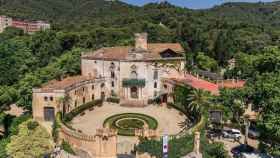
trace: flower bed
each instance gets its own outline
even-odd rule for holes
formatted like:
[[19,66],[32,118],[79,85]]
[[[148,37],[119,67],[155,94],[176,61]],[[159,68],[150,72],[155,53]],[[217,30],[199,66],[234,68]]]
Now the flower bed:
[[158,125],[158,122],[154,118],[147,115],[135,113],[122,113],[124,114],[120,114],[114,115],[106,119],[103,124],[104,127],[109,126],[110,128],[117,129],[119,135],[130,136],[134,136],[135,134],[135,129],[142,129],[146,123],[149,129],[156,129]]

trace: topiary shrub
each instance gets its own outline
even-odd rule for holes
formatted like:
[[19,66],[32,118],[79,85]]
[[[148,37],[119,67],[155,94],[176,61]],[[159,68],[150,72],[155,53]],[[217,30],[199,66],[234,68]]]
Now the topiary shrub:
[[95,100],[84,104],[76,108],[70,112],[64,115],[63,121],[68,122],[72,120],[73,118],[86,110],[95,106],[102,106],[103,101],[100,98],[99,100]]
[[148,104],[160,104],[161,102],[161,98],[159,97],[155,97],[157,98],[148,99]]
[[108,102],[115,103],[119,104],[120,102],[120,98],[114,97],[109,97],[109,99],[108,97],[106,101]]
[[61,127],[61,115],[62,117],[61,112],[60,112],[56,114],[56,116],[55,120],[53,124],[52,132],[52,136],[54,140],[54,142],[57,142],[58,140],[59,134],[59,130]]

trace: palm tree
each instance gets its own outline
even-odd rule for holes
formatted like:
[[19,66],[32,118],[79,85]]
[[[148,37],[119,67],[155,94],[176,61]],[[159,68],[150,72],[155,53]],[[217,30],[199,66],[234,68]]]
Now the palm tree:
[[234,99],[233,103],[231,107],[231,109],[233,112],[233,118],[240,126],[240,117],[244,114],[245,110],[245,106],[243,101],[238,99]]
[[189,111],[193,113],[200,114],[204,111],[203,110],[207,109],[210,104],[209,98],[210,99],[209,95],[210,94],[205,91],[201,89],[193,89],[189,95],[188,95],[187,99],[187,103],[188,103],[186,107]]

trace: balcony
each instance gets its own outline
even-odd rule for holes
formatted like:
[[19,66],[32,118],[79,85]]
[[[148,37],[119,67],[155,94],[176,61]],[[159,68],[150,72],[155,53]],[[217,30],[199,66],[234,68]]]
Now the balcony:
[[131,87],[135,86],[140,87],[145,87],[145,79],[141,79],[131,78],[125,78],[127,79],[123,79],[122,82],[122,86],[125,87]]

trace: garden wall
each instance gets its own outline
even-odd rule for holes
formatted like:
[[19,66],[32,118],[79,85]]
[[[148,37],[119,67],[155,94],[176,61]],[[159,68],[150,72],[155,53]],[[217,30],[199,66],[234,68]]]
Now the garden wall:
[[64,125],[62,125],[60,130],[59,137],[61,141],[64,140],[68,142],[72,146],[77,149],[86,151],[91,157],[98,158],[116,158],[117,156],[117,135],[116,131],[109,129],[101,129],[97,130],[95,135],[88,135],[81,133],[78,132],[68,128]]

